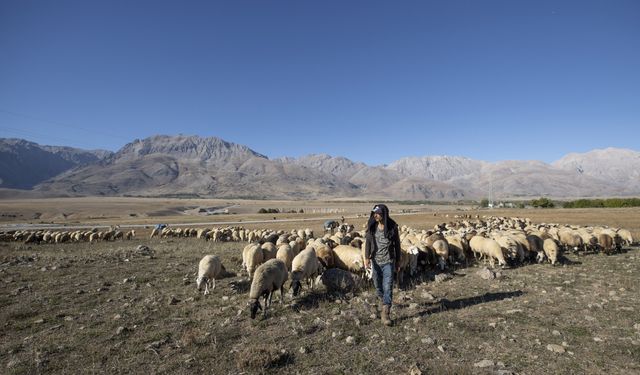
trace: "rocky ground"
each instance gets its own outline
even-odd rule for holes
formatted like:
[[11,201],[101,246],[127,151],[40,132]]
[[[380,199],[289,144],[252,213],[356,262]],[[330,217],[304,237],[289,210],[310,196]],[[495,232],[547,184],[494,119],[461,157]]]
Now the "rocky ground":
[[[640,252],[634,247],[612,256],[568,254],[564,265],[557,266],[532,264],[510,269],[488,269],[478,264],[437,275],[431,272],[395,291],[393,314],[395,326],[385,328],[376,317],[373,288],[365,285],[359,292],[332,296],[322,290],[306,291],[294,300],[288,293],[282,305],[277,295],[265,318],[250,319],[247,306],[249,283],[244,275],[240,275],[242,243],[205,243],[196,239],[156,239],[92,244],[29,245],[0,243],[0,368],[3,373],[222,373],[373,373],[386,372],[418,374],[445,373],[547,374],[552,373],[640,373],[640,328],[638,290],[640,275]],[[203,296],[194,289],[198,260],[206,253],[219,254],[229,273],[209,296]],[[138,250],[139,245],[148,246],[149,250]]]

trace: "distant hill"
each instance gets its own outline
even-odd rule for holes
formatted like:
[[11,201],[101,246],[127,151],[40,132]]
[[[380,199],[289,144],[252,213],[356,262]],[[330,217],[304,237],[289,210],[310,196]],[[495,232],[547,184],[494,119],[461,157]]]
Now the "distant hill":
[[612,148],[580,154],[570,154],[551,164],[538,161],[503,161],[492,163],[456,156],[430,156],[402,158],[385,166],[371,166],[342,157],[317,154],[294,158],[271,159],[245,146],[228,142],[216,137],[158,135],[129,143],[115,153],[104,151],[86,151],[63,147],[43,146],[22,140],[0,139],[0,163],[3,167],[1,188],[7,188],[2,196],[10,195],[13,189],[33,189],[31,193],[49,196],[97,196],[102,195],[220,197],[269,199],[372,198],[403,200],[454,200],[479,199],[491,195],[495,200],[546,196],[560,198],[640,195],[640,152]]
[[36,143],[20,139],[6,138],[0,138],[0,188],[30,189],[39,183],[70,169],[95,163],[111,155],[113,152],[102,150],[84,150],[70,147],[52,146],[42,146]]

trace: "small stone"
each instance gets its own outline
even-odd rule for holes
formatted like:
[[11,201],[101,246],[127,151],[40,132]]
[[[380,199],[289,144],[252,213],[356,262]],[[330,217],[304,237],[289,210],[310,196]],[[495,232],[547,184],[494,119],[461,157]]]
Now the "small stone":
[[409,375],[422,375],[422,372],[417,365],[418,364],[414,364],[410,367],[409,371]]
[[496,322],[492,322],[488,324],[490,325],[489,326],[493,328],[496,328],[497,324]]
[[305,347],[300,347],[299,351],[301,354],[305,354],[308,353],[308,349]]
[[349,344],[354,344],[355,342],[355,338],[352,336],[348,336],[345,340],[346,343]]
[[419,324],[421,321],[421,317],[418,316],[418,317],[413,318],[413,323],[415,324]]
[[435,300],[435,298],[431,293],[424,291],[423,293],[422,291],[421,297],[427,300],[431,301]]
[[450,322],[449,321],[448,326],[449,328],[453,328],[454,327],[454,323]]
[[445,281],[449,280],[453,278],[450,274],[439,274],[434,277],[434,281],[437,283],[441,283]]
[[127,331],[127,328],[123,326],[121,326],[116,329],[116,335],[120,335]]
[[564,347],[560,345],[554,344],[549,344],[546,346],[547,350],[557,353],[561,354],[566,352],[564,351],[566,351]]
[[422,344],[431,345],[435,344],[435,340],[434,339],[430,337],[428,337],[421,339]]
[[552,335],[556,336],[560,336],[561,334],[559,331],[555,330],[553,330],[552,333]]
[[64,320],[67,321],[72,321],[75,319],[71,316],[65,316]]
[[445,351],[445,349],[443,345],[439,345],[438,347],[437,345],[438,350],[444,353]]
[[395,358],[394,357],[390,357],[386,360],[389,362],[395,362]]
[[41,324],[45,322],[45,320],[43,319],[38,319],[34,321],[34,324]]
[[478,362],[473,365],[475,367],[483,368],[495,366],[493,361],[488,359],[484,359],[484,360]]
[[634,329],[639,330],[640,330],[640,323],[637,323],[633,325]]
[[420,306],[416,303],[413,303],[409,304],[409,309],[416,309]]
[[603,340],[601,338],[597,337],[593,337],[593,341],[596,342],[602,342]]
[[228,301],[229,299],[229,297],[227,296],[222,296],[222,300],[224,301]]
[[83,294],[86,292],[83,290],[79,289],[74,292],[79,295],[81,294]]

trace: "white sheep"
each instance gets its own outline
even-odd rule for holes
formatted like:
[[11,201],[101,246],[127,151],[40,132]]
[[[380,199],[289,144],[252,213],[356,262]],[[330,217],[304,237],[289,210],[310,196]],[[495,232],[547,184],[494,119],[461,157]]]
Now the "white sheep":
[[243,258],[242,267],[246,269],[250,280],[253,276],[253,273],[260,264],[264,263],[264,256],[263,251],[259,243],[251,243],[245,247],[242,254]]
[[504,254],[500,245],[495,240],[486,238],[479,235],[473,236],[469,242],[470,247],[473,252],[488,256],[493,267],[494,259],[498,260],[499,265],[502,266],[506,265]]
[[346,245],[339,245],[332,249],[334,253],[334,259],[336,267],[351,272],[362,275],[365,271],[364,266],[363,250]]
[[558,245],[554,239],[552,238],[548,238],[544,240],[543,245],[543,249],[544,253],[551,263],[553,266],[557,262],[559,254],[560,254],[560,249]]
[[297,296],[301,287],[301,281],[305,279],[311,281],[311,289],[313,289],[314,278],[320,273],[320,263],[316,255],[315,249],[312,247],[308,247],[297,255],[293,260],[292,264],[291,279],[292,281],[291,286],[293,291],[293,295]]
[[262,295],[264,298],[264,318],[266,314],[268,308],[271,304],[272,297],[275,290],[280,290],[281,299],[281,303],[284,303],[284,285],[288,277],[288,275],[285,263],[278,259],[271,259],[262,264],[256,269],[249,293],[249,307],[252,319],[254,319],[258,310],[263,308],[260,304],[259,299]]
[[290,245],[285,243],[285,244],[280,245],[278,249],[276,254],[276,258],[282,260],[285,264],[287,267],[287,271],[291,271],[292,264],[292,260],[293,260],[295,256],[294,257],[293,251]]
[[211,290],[215,289],[215,279],[220,277],[225,271],[224,267],[221,263],[219,257],[212,255],[206,255],[200,260],[199,264],[198,275],[196,280],[196,284],[198,291],[202,290],[203,285],[205,287],[204,294],[205,295],[209,294],[209,288],[211,285]]

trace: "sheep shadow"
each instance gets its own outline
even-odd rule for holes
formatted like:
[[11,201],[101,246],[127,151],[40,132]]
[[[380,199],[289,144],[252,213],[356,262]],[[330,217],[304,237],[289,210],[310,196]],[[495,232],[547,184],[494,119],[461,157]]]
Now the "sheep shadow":
[[500,292],[494,293],[488,292],[481,295],[451,300],[445,299],[432,303],[425,310],[419,311],[414,314],[397,318],[399,321],[411,319],[417,317],[421,317],[446,311],[461,309],[485,303],[493,302],[515,297],[520,297],[525,293],[520,290],[508,292]]

